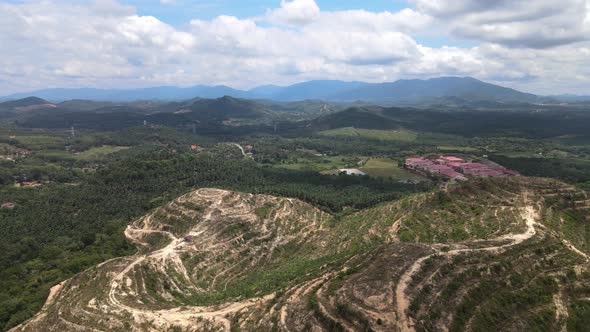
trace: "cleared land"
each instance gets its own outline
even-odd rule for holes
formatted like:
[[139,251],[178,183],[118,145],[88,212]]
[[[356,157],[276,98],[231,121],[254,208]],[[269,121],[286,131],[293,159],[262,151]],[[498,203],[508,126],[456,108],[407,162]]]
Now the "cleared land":
[[99,159],[107,155],[121,151],[129,149],[129,147],[123,146],[115,146],[105,145],[100,147],[93,147],[85,151],[79,153],[77,156],[84,159]]
[[380,130],[366,129],[350,127],[344,127],[346,128],[341,128],[323,131],[320,131],[319,134],[324,136],[339,137],[359,137],[369,139],[379,140],[386,141],[396,141],[411,142],[417,139],[417,134],[414,132],[406,130]]
[[342,156],[326,156],[320,157],[311,156],[304,158],[299,158],[282,163],[273,164],[273,167],[295,170],[315,171],[316,172],[329,173],[329,171],[349,167],[355,166],[358,158]]
[[364,166],[360,169],[371,176],[392,178],[398,180],[425,180],[425,178],[410,172],[404,169],[399,167],[397,162],[391,159],[385,158],[371,158],[366,162]]
[[[200,189],[176,199],[130,225],[124,234],[140,248],[136,255],[109,260],[70,279],[52,293],[51,299],[38,315],[14,331],[64,330],[136,331],[343,331],[414,331],[565,330],[582,331],[587,321],[585,301],[590,297],[590,259],[586,234],[589,217],[585,212],[590,205],[586,193],[556,181],[530,178],[507,178],[477,181],[449,186],[441,191],[420,194],[343,216],[331,216],[297,200],[211,189]],[[569,226],[576,224],[579,232],[572,234]],[[568,217],[567,228],[558,222]]]

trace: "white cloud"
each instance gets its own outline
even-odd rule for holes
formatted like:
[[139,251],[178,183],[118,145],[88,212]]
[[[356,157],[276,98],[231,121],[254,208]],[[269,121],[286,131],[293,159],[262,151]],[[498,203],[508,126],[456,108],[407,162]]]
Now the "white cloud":
[[[0,58],[0,96],[17,91],[51,87],[134,87],[164,85],[225,84],[241,88],[262,84],[287,84],[308,79],[336,79],[373,81],[391,81],[401,78],[418,78],[448,75],[471,76],[535,92],[547,93],[566,92],[589,93],[590,83],[590,43],[585,41],[571,44],[560,43],[550,48],[514,48],[511,41],[530,42],[528,22],[534,27],[555,19],[550,4],[528,13],[521,7],[502,1],[504,9],[473,1],[463,0],[450,7],[443,6],[445,1],[416,0],[416,9],[406,9],[395,12],[371,12],[363,10],[321,11],[315,2],[299,0],[282,3],[279,9],[267,11],[263,16],[242,19],[231,16],[219,16],[210,20],[194,20],[181,28],[171,26],[154,17],[138,15],[134,9],[111,0],[97,1],[90,5],[77,5],[45,0],[20,3],[0,3],[0,45],[4,46]],[[461,24],[466,25],[462,33],[483,42],[475,47],[429,47],[418,42],[413,37],[442,26],[455,36]],[[562,41],[573,30],[563,26],[550,35]],[[484,22],[484,13],[492,10],[494,21]],[[455,16],[457,24],[443,23]],[[522,25],[519,30],[501,31]]]
[[120,3],[114,0],[95,0],[92,9],[93,13],[98,14],[117,16],[131,15],[135,13],[135,9],[131,6],[127,6]]
[[307,24],[319,18],[320,13],[320,9],[314,0],[293,0],[291,1],[281,0],[280,8],[267,11],[267,19],[272,22],[278,24],[293,25],[297,26]]
[[476,0],[412,0],[419,12],[432,16],[445,26],[450,34],[458,37],[492,42],[514,47],[544,48],[590,40],[590,0],[564,0],[560,1],[550,0],[521,1],[505,0],[490,1]]

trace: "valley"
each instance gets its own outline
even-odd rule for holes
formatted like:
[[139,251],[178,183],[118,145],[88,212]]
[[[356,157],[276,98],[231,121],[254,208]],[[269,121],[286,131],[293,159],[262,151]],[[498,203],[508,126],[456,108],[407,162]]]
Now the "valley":
[[483,0],[389,0],[367,1],[305,0],[192,1],[180,0],[0,0],[0,313],[0,332],[563,332],[590,332],[590,0],[487,1]]
[[590,331],[590,31],[590,0],[533,1],[439,0],[390,0],[368,1],[304,0],[193,1],[177,0],[0,0],[0,321],[0,332],[586,332]]
[[[79,100],[55,103],[33,98],[1,105],[0,152],[0,228],[0,321],[3,330],[28,331],[59,329],[66,331],[236,331],[279,330],[302,331],[362,330],[382,331],[579,330],[587,323],[588,297],[588,185],[590,181],[587,127],[590,117],[580,108],[544,106],[541,113],[507,103],[502,110],[485,108],[476,110],[339,104],[316,101],[288,102],[226,98],[112,103]],[[428,163],[413,170],[408,160]],[[439,170],[466,178],[439,175]]]

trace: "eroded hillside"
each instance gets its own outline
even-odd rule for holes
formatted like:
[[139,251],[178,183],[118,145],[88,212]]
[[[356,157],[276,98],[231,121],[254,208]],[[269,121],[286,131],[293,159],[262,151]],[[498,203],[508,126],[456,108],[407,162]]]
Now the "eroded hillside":
[[43,310],[29,322],[18,327],[14,331],[222,331],[299,331],[364,330],[385,331],[490,330],[579,330],[587,323],[590,310],[589,234],[587,194],[559,182],[543,179],[515,178],[481,181],[448,187],[438,192],[420,194],[362,211],[332,216],[298,200],[209,189],[200,189],[181,197],[133,223],[124,234],[140,248],[136,255],[110,260],[86,271],[54,288]]

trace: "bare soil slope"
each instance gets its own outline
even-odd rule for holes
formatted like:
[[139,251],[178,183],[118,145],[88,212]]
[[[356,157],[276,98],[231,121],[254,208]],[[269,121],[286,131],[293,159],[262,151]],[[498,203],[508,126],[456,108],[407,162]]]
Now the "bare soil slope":
[[135,222],[126,229],[124,234],[140,248],[136,255],[110,260],[86,271],[54,288],[44,308],[37,316],[14,331],[306,331],[461,331],[498,329],[503,330],[577,330],[583,325],[590,296],[588,202],[586,194],[559,182],[543,179],[521,178],[490,180],[448,187],[442,191],[411,196],[405,199],[337,217],[322,212],[310,205],[297,200],[239,193],[215,189],[200,189],[179,198]]

